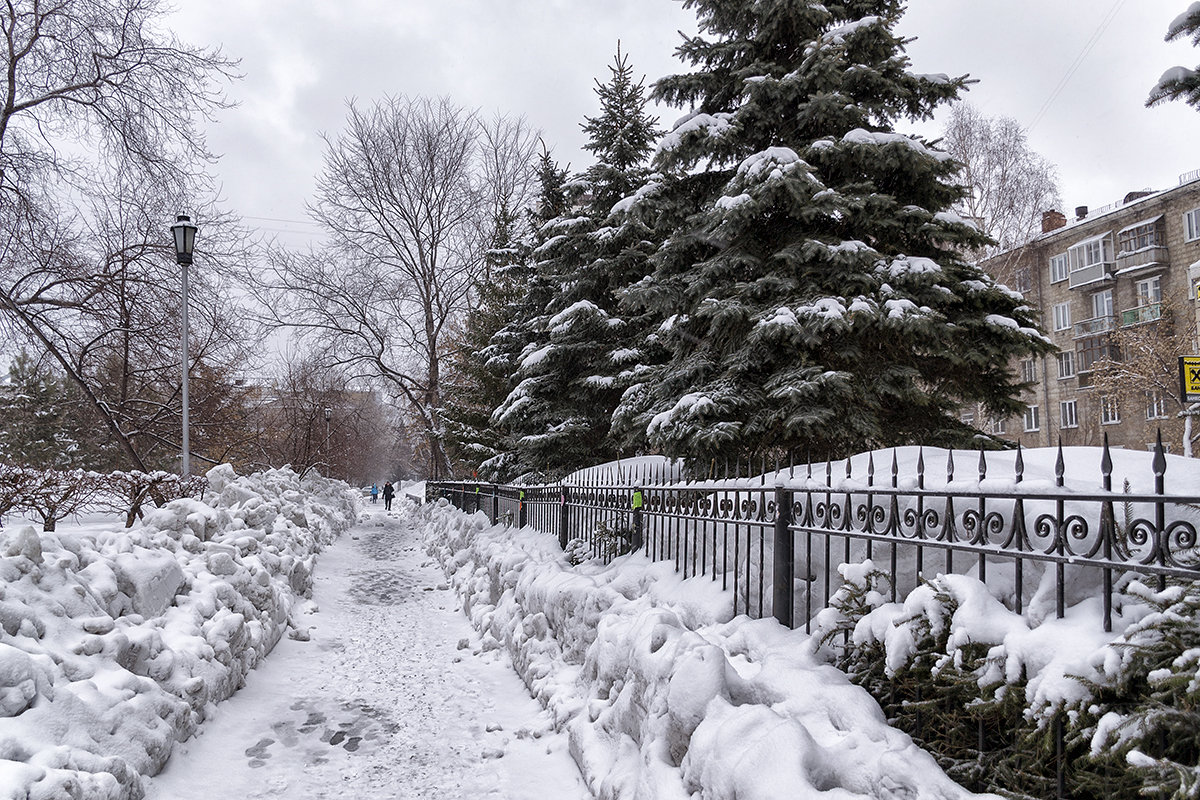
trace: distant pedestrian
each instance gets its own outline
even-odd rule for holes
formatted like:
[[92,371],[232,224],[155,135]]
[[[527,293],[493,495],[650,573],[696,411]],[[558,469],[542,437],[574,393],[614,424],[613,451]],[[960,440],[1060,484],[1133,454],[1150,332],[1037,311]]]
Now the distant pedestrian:
[[371,503],[374,504],[377,502],[379,491],[377,484],[373,483],[373,484],[370,490]]
[[385,510],[391,510],[392,499],[393,499],[395,492],[394,488],[391,482],[385,482],[383,490],[383,496],[385,504]]

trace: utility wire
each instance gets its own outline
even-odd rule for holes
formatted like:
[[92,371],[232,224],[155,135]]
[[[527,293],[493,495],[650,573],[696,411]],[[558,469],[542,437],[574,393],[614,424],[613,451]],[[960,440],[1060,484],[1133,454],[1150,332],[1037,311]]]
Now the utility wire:
[[1030,124],[1026,128],[1026,132],[1031,131],[1042,119],[1074,75],[1078,70],[1116,17],[1127,0],[1117,0],[1098,25],[1082,49],[1041,107]]

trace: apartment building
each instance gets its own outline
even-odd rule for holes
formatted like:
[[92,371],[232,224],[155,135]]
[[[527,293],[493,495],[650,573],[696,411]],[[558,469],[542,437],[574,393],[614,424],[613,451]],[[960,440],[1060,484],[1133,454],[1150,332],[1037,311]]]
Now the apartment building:
[[[1043,326],[1059,351],[1019,363],[1019,375],[1033,387],[1024,394],[1025,411],[1021,417],[1004,420],[979,418],[979,409],[963,411],[963,420],[998,436],[1027,446],[1098,445],[1106,433],[1113,446],[1142,449],[1153,443],[1160,427],[1171,450],[1179,453],[1178,391],[1162,388],[1178,357],[1200,352],[1195,333],[1200,309],[1200,176],[1200,170],[1180,176],[1179,185],[1168,190],[1132,192],[1121,202],[1096,210],[1078,207],[1072,220],[1056,210],[1044,213],[1041,234],[1023,246],[985,260],[982,267],[1024,296],[1039,311]],[[1158,363],[1156,380],[1129,377],[1115,383],[1098,368],[1107,359],[1148,359]]]

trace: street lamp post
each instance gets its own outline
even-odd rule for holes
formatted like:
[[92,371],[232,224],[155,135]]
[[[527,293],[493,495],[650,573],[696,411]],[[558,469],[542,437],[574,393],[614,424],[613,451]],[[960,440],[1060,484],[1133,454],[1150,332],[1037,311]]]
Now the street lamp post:
[[332,413],[331,407],[324,407],[323,412],[325,421],[326,433],[324,445],[326,452],[327,466],[326,477],[332,477],[332,471],[333,461],[329,446],[330,438],[330,424]]
[[189,369],[188,340],[189,336],[188,313],[188,289],[189,267],[193,262],[194,245],[197,227],[191,223],[189,215],[179,214],[176,222],[171,228],[173,236],[177,263],[181,266],[182,283],[181,322],[182,326],[181,347],[182,381],[182,457],[181,474],[187,477],[190,473],[189,420],[189,386],[188,377]]

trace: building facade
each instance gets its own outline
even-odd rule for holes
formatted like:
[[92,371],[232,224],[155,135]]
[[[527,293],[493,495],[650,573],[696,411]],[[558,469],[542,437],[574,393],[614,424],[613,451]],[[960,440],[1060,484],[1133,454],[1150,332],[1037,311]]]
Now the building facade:
[[1122,202],[1094,211],[1080,206],[1071,220],[1058,211],[1045,212],[1042,233],[1027,244],[985,260],[982,267],[1025,297],[1038,311],[1045,331],[1059,351],[1018,363],[1019,375],[1031,385],[1022,398],[1026,409],[1021,417],[1003,420],[978,418],[979,410],[965,409],[962,419],[993,435],[1029,446],[1098,445],[1106,433],[1112,446],[1142,449],[1153,443],[1160,427],[1170,452],[1181,452],[1182,423],[1176,364],[1179,356],[1200,352],[1196,336],[1200,291],[1200,170],[1181,176],[1179,186],[1163,191],[1131,192]]

